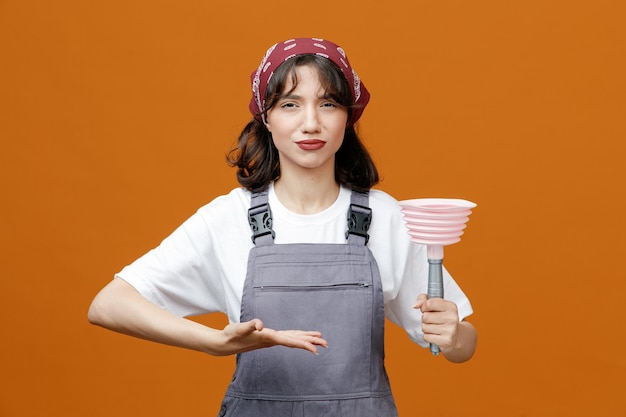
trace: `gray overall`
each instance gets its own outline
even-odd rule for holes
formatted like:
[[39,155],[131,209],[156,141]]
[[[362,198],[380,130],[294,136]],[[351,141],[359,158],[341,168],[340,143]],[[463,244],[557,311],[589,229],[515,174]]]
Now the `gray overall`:
[[381,279],[374,257],[366,245],[371,214],[368,204],[368,194],[353,192],[347,223],[347,244],[275,244],[267,195],[265,191],[253,194],[249,216],[255,246],[250,253],[242,300],[241,322],[259,317],[267,328],[277,329],[318,330],[329,344],[329,348],[318,348],[319,356],[304,350],[277,346],[238,354],[236,362],[237,366],[218,415],[242,417],[323,417],[395,417],[397,412],[384,366],[384,309]]

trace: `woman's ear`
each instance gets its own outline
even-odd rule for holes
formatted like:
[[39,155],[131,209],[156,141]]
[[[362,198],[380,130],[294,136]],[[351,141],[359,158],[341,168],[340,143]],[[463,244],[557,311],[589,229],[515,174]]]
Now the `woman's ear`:
[[269,123],[265,123],[265,126],[268,131],[271,132],[271,129]]

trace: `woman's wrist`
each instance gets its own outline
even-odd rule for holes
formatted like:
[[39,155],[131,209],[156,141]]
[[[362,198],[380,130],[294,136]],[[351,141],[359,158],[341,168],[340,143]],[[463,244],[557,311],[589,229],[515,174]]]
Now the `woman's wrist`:
[[477,339],[477,333],[474,327],[471,323],[464,321],[460,321],[458,325],[456,343],[451,347],[446,349],[442,349],[442,352],[448,361],[456,363],[464,362],[470,359],[473,355],[475,351]]

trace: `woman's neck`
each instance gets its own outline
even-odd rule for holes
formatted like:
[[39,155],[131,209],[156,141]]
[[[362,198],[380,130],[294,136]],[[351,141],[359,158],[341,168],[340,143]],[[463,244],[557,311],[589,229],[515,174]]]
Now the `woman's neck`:
[[340,189],[339,184],[335,182],[334,178],[330,181],[324,181],[314,177],[293,179],[293,177],[282,177],[274,182],[274,189],[277,197],[283,206],[294,213],[303,214],[313,214],[318,213],[328,208],[335,202],[338,197]]

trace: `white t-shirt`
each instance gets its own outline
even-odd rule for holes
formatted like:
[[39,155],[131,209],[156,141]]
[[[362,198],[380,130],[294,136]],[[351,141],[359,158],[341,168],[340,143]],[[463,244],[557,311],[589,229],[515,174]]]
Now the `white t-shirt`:
[[[201,208],[155,248],[124,268],[115,276],[126,281],[152,302],[177,315],[189,316],[213,312],[224,312],[231,322],[238,322],[240,317],[242,292],[247,270],[248,253],[253,246],[248,218],[251,194],[243,188],[236,188],[226,195],[220,196]],[[368,246],[373,253],[381,273],[386,317],[405,329],[411,339],[422,346],[426,346],[421,331],[421,312],[412,307],[418,294],[427,293],[428,266],[425,247],[410,242],[397,201],[389,195],[379,190],[371,190],[369,200],[372,216]],[[291,212],[283,206],[270,185],[268,198],[272,213],[275,244],[292,243],[345,243],[346,217],[350,202],[351,191],[343,186],[336,201],[327,209],[317,214],[303,215]],[[456,302],[461,320],[472,313],[471,303],[444,267],[444,298]]]

